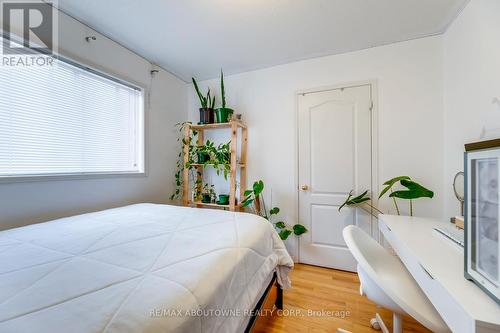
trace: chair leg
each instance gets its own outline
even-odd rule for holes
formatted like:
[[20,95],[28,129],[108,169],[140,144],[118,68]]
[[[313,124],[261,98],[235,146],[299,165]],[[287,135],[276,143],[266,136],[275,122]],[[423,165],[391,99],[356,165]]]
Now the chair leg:
[[403,332],[402,327],[402,317],[400,314],[394,313],[393,314],[393,332],[396,333],[401,333]]
[[[373,329],[380,330],[384,333],[390,333],[379,313],[376,313],[375,318],[372,318],[370,321],[371,326]],[[393,313],[393,333],[402,333],[402,317],[401,315],[397,313]],[[351,332],[340,328],[336,331],[339,333],[351,333]]]
[[379,314],[380,313],[376,313],[375,318],[374,318],[370,321],[371,327],[377,330],[381,330],[384,333],[390,333],[388,329],[383,320]]

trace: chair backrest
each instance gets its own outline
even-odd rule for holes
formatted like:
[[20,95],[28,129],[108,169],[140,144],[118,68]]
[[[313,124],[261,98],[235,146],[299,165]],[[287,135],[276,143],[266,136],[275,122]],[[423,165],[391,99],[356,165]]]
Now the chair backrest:
[[435,332],[449,332],[441,318],[399,259],[390,253],[371,237],[358,227],[351,225],[344,228],[343,233],[344,240],[352,254],[358,263],[358,267],[366,274],[373,284],[377,285],[380,289],[387,296],[404,311],[428,328]]

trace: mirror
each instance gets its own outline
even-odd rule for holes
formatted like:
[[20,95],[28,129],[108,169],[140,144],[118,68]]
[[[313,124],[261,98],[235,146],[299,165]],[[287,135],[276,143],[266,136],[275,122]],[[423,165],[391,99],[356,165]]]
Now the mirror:
[[464,172],[458,172],[455,176],[454,178],[453,185],[454,192],[456,197],[459,201],[461,206],[461,216],[463,216],[464,212],[464,195],[465,187]]

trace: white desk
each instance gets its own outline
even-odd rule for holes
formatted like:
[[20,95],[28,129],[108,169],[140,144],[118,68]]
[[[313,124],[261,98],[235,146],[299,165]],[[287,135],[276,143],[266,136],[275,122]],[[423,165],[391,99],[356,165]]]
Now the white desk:
[[433,228],[447,223],[429,219],[404,217],[387,215],[379,215],[379,227],[385,239],[392,247],[436,309],[453,332],[462,333],[487,333],[500,332],[500,306],[479,289],[474,283],[464,278],[464,257],[463,250],[435,232]]

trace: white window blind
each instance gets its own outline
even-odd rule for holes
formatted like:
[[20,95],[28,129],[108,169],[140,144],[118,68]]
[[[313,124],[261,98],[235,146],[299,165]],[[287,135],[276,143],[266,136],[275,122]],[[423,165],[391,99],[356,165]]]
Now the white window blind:
[[54,66],[10,67],[0,65],[0,177],[10,177],[43,175],[141,173],[144,167],[143,138],[143,91],[139,89],[96,72],[61,60],[56,60]]

